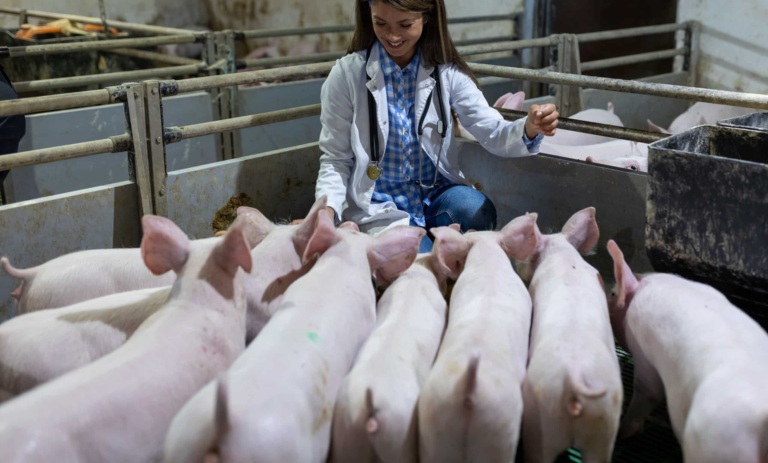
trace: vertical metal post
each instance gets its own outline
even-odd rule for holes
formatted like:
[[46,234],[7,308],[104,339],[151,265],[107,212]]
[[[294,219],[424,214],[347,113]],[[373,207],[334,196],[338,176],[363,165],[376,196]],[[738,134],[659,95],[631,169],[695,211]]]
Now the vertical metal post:
[[152,183],[152,191],[155,214],[167,217],[168,211],[166,191],[167,168],[164,135],[163,112],[159,81],[149,81],[144,83],[144,90],[146,101],[146,118],[148,142],[148,152]]
[[688,26],[685,31],[685,46],[688,48],[689,52],[685,57],[683,69],[689,73],[688,85],[694,87],[698,85],[699,81],[699,60],[701,52],[700,47],[701,23],[697,21],[689,21]]
[[[220,62],[224,60],[226,64],[215,71],[219,74],[227,74],[236,72],[234,53],[235,39],[233,31],[224,31],[215,33],[215,50],[216,62]],[[238,91],[237,86],[229,86],[220,91],[220,95],[218,99],[219,109],[218,113],[220,119],[236,117],[238,113],[237,103],[238,99]],[[221,141],[222,151],[224,159],[229,159],[240,156],[240,148],[239,131],[232,131],[219,134]]]
[[[203,43],[202,58],[209,67],[214,65],[217,61],[217,56],[216,37],[214,32],[209,32],[205,34],[205,40]],[[211,100],[213,120],[220,120],[222,117],[219,100],[223,97],[219,87],[207,90]],[[227,156],[226,146],[223,142],[223,138],[220,134],[215,137],[216,152],[218,160],[222,160],[232,158]],[[218,73],[215,69],[206,71],[209,76],[217,75]]]
[[27,9],[20,9],[19,12],[19,24],[20,28],[23,25],[28,23],[28,20]]
[[[558,72],[581,75],[578,39],[574,34],[561,34],[559,37],[557,66],[556,68]],[[556,87],[556,103],[558,108],[558,112],[564,117],[568,117],[582,110],[583,104],[583,92],[580,87],[560,85]]]
[[128,117],[133,144],[132,149],[128,152],[130,168],[130,177],[137,185],[139,196],[140,215],[155,214],[152,187],[151,171],[149,161],[149,149],[146,117],[147,113],[146,108],[145,87],[140,82],[128,85],[127,96]]

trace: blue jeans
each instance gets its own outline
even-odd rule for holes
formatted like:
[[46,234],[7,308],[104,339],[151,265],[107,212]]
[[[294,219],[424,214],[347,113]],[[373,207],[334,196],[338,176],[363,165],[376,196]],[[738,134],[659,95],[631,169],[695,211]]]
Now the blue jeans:
[[[446,226],[457,222],[460,226],[462,233],[471,229],[476,230],[495,230],[497,223],[497,214],[495,206],[485,194],[473,188],[462,185],[451,185],[443,189],[436,191],[425,200],[424,214],[427,230],[435,227]],[[433,239],[428,232],[420,243],[419,252],[430,252],[433,245]]]

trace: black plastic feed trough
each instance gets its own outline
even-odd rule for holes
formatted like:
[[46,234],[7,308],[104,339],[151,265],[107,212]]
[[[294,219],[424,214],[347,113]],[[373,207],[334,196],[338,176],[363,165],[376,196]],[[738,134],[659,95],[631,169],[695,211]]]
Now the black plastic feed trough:
[[646,251],[655,270],[676,274],[714,286],[764,326],[768,326],[768,132],[709,125],[705,125],[649,144],[649,182],[646,216]]

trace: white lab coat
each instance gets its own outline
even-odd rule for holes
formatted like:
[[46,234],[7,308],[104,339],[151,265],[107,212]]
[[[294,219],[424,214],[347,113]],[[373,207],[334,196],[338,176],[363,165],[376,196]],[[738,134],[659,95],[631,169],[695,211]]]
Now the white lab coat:
[[[316,186],[316,199],[326,194],[329,206],[342,215],[341,219],[355,221],[363,231],[374,233],[390,226],[409,223],[408,213],[397,209],[393,201],[372,205],[371,200],[375,182],[366,175],[370,157],[368,98],[367,91],[371,91],[376,102],[380,153],[385,152],[388,135],[388,113],[385,80],[380,64],[379,55],[374,47],[364,73],[366,49],[347,55],[336,62],[321,90],[321,118],[322,128],[319,145],[321,151],[320,168]],[[438,153],[440,157],[439,172],[455,183],[468,184],[460,168],[456,149],[451,149],[453,141],[453,127],[450,108],[454,109],[461,123],[488,152],[504,157],[520,157],[537,153],[538,148],[530,152],[522,140],[525,118],[507,122],[499,112],[489,106],[484,96],[472,80],[455,66],[439,66],[448,128],[443,143],[437,128],[439,110],[436,94],[432,99],[424,122],[423,135],[420,141],[423,151],[436,164]],[[415,123],[419,122],[429,95],[435,86],[435,81],[430,75],[434,67],[422,65],[417,74],[415,101]],[[433,179],[424,179],[428,185]],[[367,82],[366,73],[371,77]]]

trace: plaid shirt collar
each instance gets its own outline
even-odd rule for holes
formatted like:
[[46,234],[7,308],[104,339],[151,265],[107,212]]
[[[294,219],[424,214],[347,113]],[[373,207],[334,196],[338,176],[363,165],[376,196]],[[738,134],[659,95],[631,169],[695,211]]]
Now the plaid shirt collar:
[[[400,68],[386,52],[386,51],[380,43],[381,42],[377,42],[379,53],[381,68],[386,77],[390,77],[397,71],[401,71]],[[416,53],[409,64],[405,68],[401,70],[402,74],[407,74],[413,77],[417,76],[417,72],[420,65],[420,51],[417,47]]]

